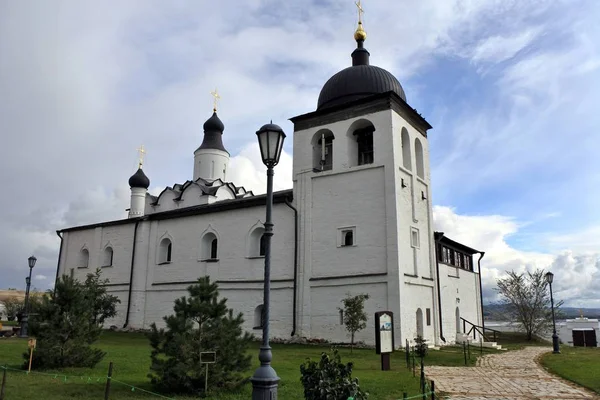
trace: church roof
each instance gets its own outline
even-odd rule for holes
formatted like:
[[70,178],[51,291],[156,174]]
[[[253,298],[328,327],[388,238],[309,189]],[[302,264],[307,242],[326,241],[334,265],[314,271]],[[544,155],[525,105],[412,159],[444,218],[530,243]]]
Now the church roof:
[[159,205],[162,197],[166,194],[171,194],[174,201],[181,201],[186,191],[193,188],[199,189],[202,195],[216,196],[218,191],[223,188],[228,189],[235,198],[253,197],[252,191],[248,191],[242,186],[239,187],[231,182],[224,182],[220,179],[210,180],[199,178],[195,181],[191,181],[189,180],[182,184],[177,183],[172,186],[174,187],[167,187],[157,196],[151,196],[151,205],[155,206]]
[[[130,224],[140,220],[160,220],[185,217],[195,215],[207,214],[254,207],[264,207],[266,204],[266,194],[261,194],[248,197],[225,200],[213,203],[148,214],[144,216],[103,222],[67,228],[57,231],[57,233],[97,228],[95,227],[101,227]],[[286,200],[293,201],[293,189],[278,191],[273,193],[273,203],[278,204],[285,203]]]

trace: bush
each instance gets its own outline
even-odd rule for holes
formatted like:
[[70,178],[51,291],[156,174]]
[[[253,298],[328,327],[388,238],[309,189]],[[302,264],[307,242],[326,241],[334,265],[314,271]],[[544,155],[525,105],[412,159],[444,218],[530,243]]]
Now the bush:
[[150,374],[151,381],[158,390],[171,393],[186,393],[196,395],[203,395],[205,391],[205,377],[206,365],[200,363],[200,352],[216,351],[217,362],[210,365],[208,372],[209,387],[215,387],[233,389],[247,380],[241,375],[251,366],[251,356],[245,354],[253,337],[242,329],[243,319],[241,313],[234,317],[233,310],[227,308],[225,298],[219,300],[218,284],[210,282],[210,277],[201,277],[196,284],[188,287],[189,297],[182,297],[176,300],[174,306],[175,314],[163,318],[168,328],[158,330],[155,324],[151,324],[151,332],[148,334],[152,348]]
[[324,352],[322,354],[319,362],[308,360],[300,366],[301,379],[304,389],[304,396],[305,400],[347,400],[350,396],[357,400],[367,399],[368,393],[362,392],[359,386],[358,378],[351,379],[353,363],[343,364],[336,348],[332,348],[333,355],[331,356]]
[[[116,316],[116,304],[120,301],[114,296],[107,294],[104,286],[108,281],[100,281],[100,269],[93,274],[89,274],[84,282],[80,282],[64,274],[57,283],[54,290],[49,290],[43,297],[37,295],[32,308],[37,313],[29,318],[29,335],[37,338],[37,345],[32,365],[36,368],[45,369],[51,369],[69,367],[93,367],[104,357],[105,353],[98,349],[94,349],[90,347],[100,336],[105,319]],[[23,354],[26,369],[29,361],[29,352]]]

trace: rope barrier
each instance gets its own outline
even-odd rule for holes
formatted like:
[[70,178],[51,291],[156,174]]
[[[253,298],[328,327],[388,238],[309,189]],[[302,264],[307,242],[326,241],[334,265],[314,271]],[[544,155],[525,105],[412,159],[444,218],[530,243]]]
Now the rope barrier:
[[68,375],[57,373],[47,373],[35,371],[27,371],[19,369],[12,368],[4,366],[0,366],[0,369],[22,373],[26,375],[35,375],[48,376],[57,379],[61,378],[66,384],[68,379],[75,380],[78,378],[82,380],[86,379],[86,383],[104,383],[108,380],[125,386],[130,387],[132,392],[139,391],[155,396],[166,399],[171,400],[176,400],[173,398],[169,397],[143,389],[118,380],[114,379],[114,377],[102,376],[103,377],[80,375]]

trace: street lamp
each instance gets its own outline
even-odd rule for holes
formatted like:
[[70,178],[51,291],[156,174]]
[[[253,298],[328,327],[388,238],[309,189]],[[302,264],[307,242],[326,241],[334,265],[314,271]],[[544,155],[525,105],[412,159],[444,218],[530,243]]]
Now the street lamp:
[[271,348],[269,344],[269,320],[270,298],[270,274],[271,240],[273,233],[272,213],[273,199],[273,167],[278,164],[281,154],[284,140],[286,135],[278,125],[270,123],[263,126],[256,132],[260,148],[262,160],[267,167],[266,219],[264,224],[265,248],[264,290],[262,343],[259,354],[260,365],[251,379],[253,387],[252,400],[276,400],[278,383],[280,379],[271,365],[272,355]]
[[552,311],[553,329],[552,341],[553,343],[553,353],[558,354],[560,353],[558,336],[556,331],[555,316],[553,299],[553,295],[552,286],[554,274],[551,272],[547,272],[545,275],[545,281],[549,284],[550,288],[551,304]]
[[29,297],[31,280],[32,270],[36,264],[37,258],[33,255],[28,258],[28,265],[30,270],[29,275],[26,279],[26,288],[25,303],[24,307],[25,309],[21,321],[20,337],[24,338],[28,337],[28,328],[29,306]]

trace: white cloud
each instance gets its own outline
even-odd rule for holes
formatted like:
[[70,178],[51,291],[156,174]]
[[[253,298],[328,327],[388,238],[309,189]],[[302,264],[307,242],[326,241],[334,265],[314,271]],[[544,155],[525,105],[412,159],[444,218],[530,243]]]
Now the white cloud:
[[530,44],[540,33],[540,29],[528,29],[511,36],[493,36],[483,39],[473,50],[471,57],[472,61],[476,63],[486,62],[497,63],[507,60],[513,57],[520,51]]
[[48,277],[44,275],[39,274],[34,276],[34,280],[43,281],[47,280],[48,278]]

